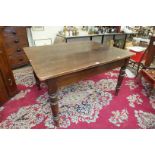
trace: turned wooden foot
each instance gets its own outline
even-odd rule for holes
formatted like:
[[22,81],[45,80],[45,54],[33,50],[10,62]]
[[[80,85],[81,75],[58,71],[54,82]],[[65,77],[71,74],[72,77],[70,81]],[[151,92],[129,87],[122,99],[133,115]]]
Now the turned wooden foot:
[[51,106],[52,113],[53,115],[54,125],[58,127],[59,127],[59,109],[57,99],[57,95],[56,94],[58,93],[54,93],[50,94],[49,92],[49,98]]
[[56,82],[55,82],[51,80],[50,79],[47,83],[48,85],[48,89],[49,99],[50,103],[53,116],[54,124],[56,127],[59,127],[59,108],[57,100],[58,100],[57,97],[57,89]]

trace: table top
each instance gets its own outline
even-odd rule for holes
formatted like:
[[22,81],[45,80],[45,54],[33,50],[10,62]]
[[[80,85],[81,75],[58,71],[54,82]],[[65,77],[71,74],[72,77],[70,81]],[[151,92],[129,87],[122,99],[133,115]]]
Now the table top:
[[75,36],[71,36],[67,35],[66,36],[62,34],[57,34],[57,36],[62,37],[67,39],[72,38],[77,38],[85,37],[89,37],[93,36],[91,37],[95,36],[93,37],[98,36],[104,36],[102,35],[107,36],[120,35],[124,35],[137,34],[133,32],[131,33],[108,33],[94,34],[80,34]]
[[98,43],[89,41],[90,42],[84,42],[62,43],[54,45],[50,45],[37,47],[25,47],[24,50],[36,74],[38,78],[42,81],[68,74],[83,70],[97,66],[105,64],[130,57],[134,55],[133,53],[126,50],[121,49],[113,47],[109,47]]
[[130,46],[132,47],[127,47],[128,50],[131,50],[138,53],[139,52],[144,52],[145,51],[147,47],[135,46]]
[[150,39],[144,38],[139,38],[141,37],[137,38],[139,37],[133,37],[133,41],[134,40],[138,42],[143,41],[143,42],[147,42],[149,45]]

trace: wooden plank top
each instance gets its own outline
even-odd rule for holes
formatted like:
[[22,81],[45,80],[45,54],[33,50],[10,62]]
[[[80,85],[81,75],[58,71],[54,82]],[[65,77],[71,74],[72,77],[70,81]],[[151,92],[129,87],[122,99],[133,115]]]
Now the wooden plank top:
[[102,36],[107,36],[120,35],[125,35],[138,34],[136,32],[133,32],[129,33],[108,33],[94,34],[81,34],[74,36],[70,36],[66,35],[66,36],[62,34],[57,34],[57,36],[67,39],[78,38],[89,37]]
[[64,43],[53,45],[44,46],[36,47],[25,47],[24,50],[39,80],[43,81],[48,79],[57,77],[71,73],[94,67],[96,66],[105,64],[133,56],[134,54],[126,50],[118,49],[120,48],[110,47],[104,46],[98,43],[92,42],[75,42],[71,43]]

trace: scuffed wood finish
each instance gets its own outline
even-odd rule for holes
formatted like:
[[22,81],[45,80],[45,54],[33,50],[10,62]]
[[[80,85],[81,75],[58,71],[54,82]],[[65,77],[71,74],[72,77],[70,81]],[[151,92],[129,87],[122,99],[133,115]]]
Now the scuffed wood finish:
[[24,26],[6,26],[2,27],[0,26],[1,31],[1,35],[0,36],[3,41],[3,46],[6,54],[8,58],[8,61],[12,69],[14,69],[25,65],[29,63],[29,62],[23,50],[23,47],[27,47],[29,46],[28,42],[27,35],[26,27]]
[[28,48],[24,48],[25,51],[34,69],[36,74],[41,81],[48,80],[46,79],[58,77],[64,75],[75,72],[94,67],[98,66],[119,60],[132,56],[132,53],[128,52],[124,50],[112,47],[106,47],[98,43],[92,42],[77,42],[75,43],[70,43],[66,44],[64,43],[51,46],[33,47]]
[[1,106],[3,102],[4,104],[5,100],[6,102],[9,97],[8,93],[7,92],[3,78],[2,72],[0,70],[0,106]]
[[6,88],[5,89],[7,90],[8,96],[12,97],[13,96],[17,93],[17,88],[13,74],[7,60],[7,58],[4,52],[0,51],[0,70],[3,81],[3,84],[4,82]]
[[64,43],[51,46],[34,47],[24,48],[25,51],[31,63],[35,73],[36,80],[45,81],[48,86],[48,92],[54,121],[56,126],[59,126],[59,112],[57,98],[57,89],[62,86],[70,84],[91,76],[102,73],[108,70],[113,69],[117,67],[121,67],[120,74],[117,84],[116,89],[116,95],[117,95],[121,85],[124,76],[124,72],[128,62],[129,58],[134,55],[133,53],[117,48],[104,46],[98,43],[92,42],[76,42],[72,43],[67,43],[69,44]]
[[148,49],[148,51],[146,55],[145,62],[145,67],[149,67],[153,61],[153,60],[155,56],[155,36],[152,36],[150,40],[150,41],[147,51]]
[[3,104],[12,97],[18,92],[17,88],[13,74],[11,70],[11,68],[8,62],[7,56],[4,48],[4,44],[3,40],[4,41],[1,36],[2,34],[2,28],[0,28],[0,107]]
[[57,95],[57,88],[58,90],[57,84],[55,80],[56,79],[51,79],[46,81],[48,86],[49,101],[50,101],[52,113],[53,114],[53,118],[55,125],[55,126],[59,127],[59,108],[57,100],[58,100]]
[[77,81],[82,80],[89,77],[94,76],[98,74],[100,74],[104,72],[115,68],[119,66],[123,66],[125,62],[126,58],[125,60],[118,60],[118,61],[105,64],[91,68],[86,69],[81,71],[75,72],[65,75],[61,76],[56,78],[56,80],[58,87],[65,86],[72,83],[79,82]]

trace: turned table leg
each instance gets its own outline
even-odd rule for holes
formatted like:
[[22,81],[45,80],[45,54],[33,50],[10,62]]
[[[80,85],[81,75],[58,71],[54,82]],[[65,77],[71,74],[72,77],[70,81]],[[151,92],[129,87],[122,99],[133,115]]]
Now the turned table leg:
[[116,94],[117,96],[120,89],[123,79],[125,75],[125,70],[128,64],[129,60],[130,59],[126,59],[123,66],[121,67],[118,79],[115,92],[115,96]]
[[52,80],[48,80],[47,82],[48,88],[49,99],[51,106],[52,113],[53,115],[54,125],[58,127],[59,127],[59,108],[57,100],[58,100],[57,97],[57,87],[56,82]]
[[36,81],[36,84],[39,90],[41,89],[40,85],[40,81],[36,75],[34,71],[33,73]]

